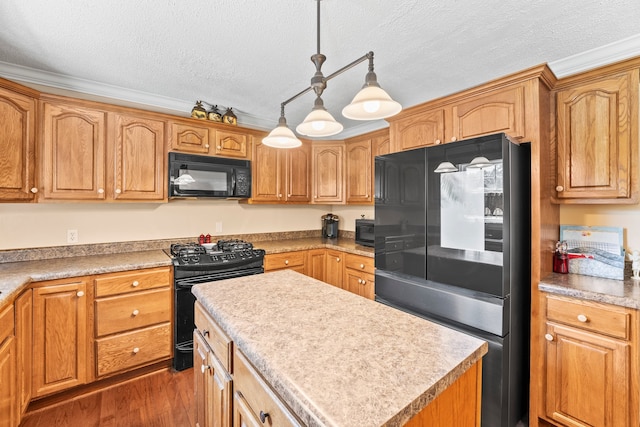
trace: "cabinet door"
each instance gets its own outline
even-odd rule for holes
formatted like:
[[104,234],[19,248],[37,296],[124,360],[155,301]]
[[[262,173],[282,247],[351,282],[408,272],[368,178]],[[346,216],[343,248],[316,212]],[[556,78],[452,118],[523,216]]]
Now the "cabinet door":
[[586,426],[617,427],[630,426],[630,347],[629,343],[547,322],[546,339],[546,415],[552,419],[569,426]]
[[43,163],[44,199],[104,200],[106,196],[105,189],[105,130],[106,116],[105,112],[77,106],[51,103],[45,102],[43,106],[43,151],[42,159]]
[[452,140],[465,139],[493,133],[503,132],[515,138],[523,137],[525,131],[524,86],[516,86],[499,91],[494,91],[490,93],[472,97],[453,106],[453,121]]
[[414,114],[390,123],[390,135],[391,141],[394,151],[401,151],[421,147],[440,144],[444,141],[445,135],[445,111],[442,107],[434,110],[430,110]]
[[277,202],[284,201],[282,192],[283,166],[282,150],[267,146],[261,143],[257,143],[254,148],[254,152],[252,166],[252,201],[263,202]]
[[199,332],[194,331],[194,352],[195,418],[195,425],[201,427],[230,427],[232,414],[231,385],[231,378],[222,367],[215,357]]
[[308,251],[307,264],[307,275],[314,278],[322,281],[326,281],[325,279],[326,261],[326,249],[313,249]]
[[35,153],[34,149],[35,139],[35,101],[31,98],[0,87],[0,160],[0,201],[28,201],[33,199],[36,190],[34,182]]
[[345,276],[343,286],[345,290],[366,298],[373,300],[374,298],[374,276],[370,274],[347,268],[345,271]]
[[230,131],[223,131],[217,130],[215,133],[215,140],[214,151],[215,155],[230,157],[240,158],[244,159],[248,158],[250,151],[252,137],[245,133]]
[[313,203],[344,203],[343,179],[344,151],[344,144],[340,143],[325,144],[323,143],[314,143],[312,150],[313,168]]
[[15,375],[16,353],[15,339],[12,335],[0,343],[0,427],[13,427],[18,425],[18,421],[16,398],[16,379]]
[[244,397],[240,392],[234,392],[233,407],[234,411],[233,422],[233,427],[263,427],[263,425],[257,418],[253,413],[248,403]]
[[632,197],[631,178],[638,167],[637,158],[638,135],[631,131],[638,128],[631,125],[638,122],[637,104],[638,100],[638,72],[634,71],[577,87],[559,91],[557,95],[557,157],[558,163],[557,196],[560,200],[575,199],[608,199],[614,204],[616,198],[623,199]]
[[169,127],[170,139],[170,146],[172,150],[183,152],[201,154],[208,154],[210,149],[210,133],[214,132],[211,128],[205,125],[194,123],[172,122]]
[[33,328],[33,313],[32,290],[27,290],[17,298],[14,305],[16,322],[17,366],[16,365],[18,394],[18,416],[24,414],[31,399],[32,363],[33,339],[32,340]]
[[209,390],[207,386],[207,382],[208,374],[207,369],[210,350],[206,344],[198,331],[194,331],[193,338],[193,364],[194,368],[193,372],[194,380],[194,404],[195,426],[199,427],[203,427],[212,425],[207,418],[207,403],[209,396]]
[[300,202],[307,203],[311,201],[311,186],[310,182],[311,176],[311,147],[307,144],[303,144],[300,148],[286,150],[285,179],[284,178],[285,188],[285,197],[288,202]]
[[344,253],[340,251],[331,250],[327,249],[326,252],[326,261],[325,282],[337,287],[342,288],[343,286],[344,263],[343,261]]
[[88,375],[87,346],[88,337],[87,332],[87,281],[83,279],[36,288],[33,292],[34,315],[33,380],[32,386],[34,397],[38,397],[86,383]]
[[162,121],[126,115],[115,114],[114,119],[114,136],[115,140],[113,146],[114,166],[113,197],[116,200],[166,200],[165,160],[165,125]]
[[346,144],[346,202],[356,204],[371,204],[373,200],[372,170],[373,166],[371,150],[372,144],[371,138],[366,140],[350,142]]
[[372,146],[373,156],[379,156],[391,153],[392,149],[389,134],[384,136],[378,136],[372,139]]

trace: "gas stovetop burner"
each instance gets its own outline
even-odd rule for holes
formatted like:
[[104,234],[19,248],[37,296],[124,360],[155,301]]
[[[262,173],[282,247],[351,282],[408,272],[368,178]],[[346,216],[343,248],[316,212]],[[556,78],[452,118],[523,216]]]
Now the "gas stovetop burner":
[[250,243],[242,240],[236,239],[231,240],[218,240],[217,244],[218,250],[223,251],[229,251],[248,250],[253,248],[253,245]]
[[196,243],[187,243],[185,244],[171,244],[170,249],[170,254],[175,257],[179,257],[195,255],[204,254],[206,253],[206,248]]
[[208,249],[198,243],[172,244],[169,251],[175,267],[184,268],[188,266],[203,268],[230,268],[235,265],[243,265],[259,262],[261,266],[265,251],[260,249],[253,249],[253,244],[237,239],[231,240],[219,240]]

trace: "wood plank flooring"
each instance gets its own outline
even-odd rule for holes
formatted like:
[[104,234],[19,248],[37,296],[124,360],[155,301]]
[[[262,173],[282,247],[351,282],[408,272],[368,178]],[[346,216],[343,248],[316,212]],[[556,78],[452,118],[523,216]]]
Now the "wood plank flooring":
[[33,412],[28,411],[19,427],[53,426],[62,427],[89,426],[98,427],[188,427],[194,425],[194,391],[193,368],[178,372],[168,369],[157,372],[116,385],[107,389],[94,392]]

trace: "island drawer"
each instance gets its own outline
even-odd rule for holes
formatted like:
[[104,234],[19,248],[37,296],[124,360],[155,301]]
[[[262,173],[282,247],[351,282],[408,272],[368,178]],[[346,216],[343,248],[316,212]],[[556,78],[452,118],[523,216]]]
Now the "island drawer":
[[5,339],[9,337],[14,335],[14,305],[8,305],[0,314],[0,346],[4,341]]
[[100,275],[94,279],[95,289],[95,298],[133,292],[164,287],[170,287],[172,282],[171,271],[169,267],[161,267],[157,268]]
[[628,339],[630,331],[630,313],[623,308],[584,300],[566,299],[558,296],[546,295],[547,320],[556,322],[614,337],[622,339]]
[[103,338],[96,339],[97,377],[102,376],[124,370],[153,361],[171,357],[171,327],[169,322],[134,331]]
[[273,254],[269,254],[265,256],[264,261],[264,267],[265,271],[275,270],[285,268],[290,268],[304,265],[307,255],[307,251],[296,251],[292,252],[289,252]]
[[170,288],[161,289],[97,299],[95,303],[95,312],[96,320],[95,325],[97,337],[130,330],[164,322],[169,322],[171,318],[172,293]]
[[346,254],[345,259],[345,264],[346,268],[365,272],[370,274],[374,274],[374,259],[372,258],[351,254]]
[[273,426],[281,426],[286,427],[303,425],[291,411],[287,407],[258,373],[242,353],[236,349],[234,352],[234,368],[235,370],[233,378],[236,396],[235,398],[247,406],[252,413],[259,417],[262,424]]
[[204,338],[214,354],[229,373],[233,373],[231,364],[232,360],[232,341],[208,314],[200,302],[196,301],[194,312],[194,321],[196,328]]

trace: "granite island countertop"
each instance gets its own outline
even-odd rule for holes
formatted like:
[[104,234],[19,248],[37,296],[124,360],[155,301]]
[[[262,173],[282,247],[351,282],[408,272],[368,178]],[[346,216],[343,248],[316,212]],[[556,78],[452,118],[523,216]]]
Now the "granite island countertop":
[[360,427],[369,426],[401,426],[454,382],[487,352],[488,344],[481,340],[361,297],[290,270],[194,285],[193,293],[215,320],[297,416],[308,426]]
[[630,278],[623,280],[615,280],[598,277],[575,274],[565,274],[553,273],[541,279],[538,287],[540,291],[556,294],[563,295],[635,309],[640,309],[640,281],[634,280]]

